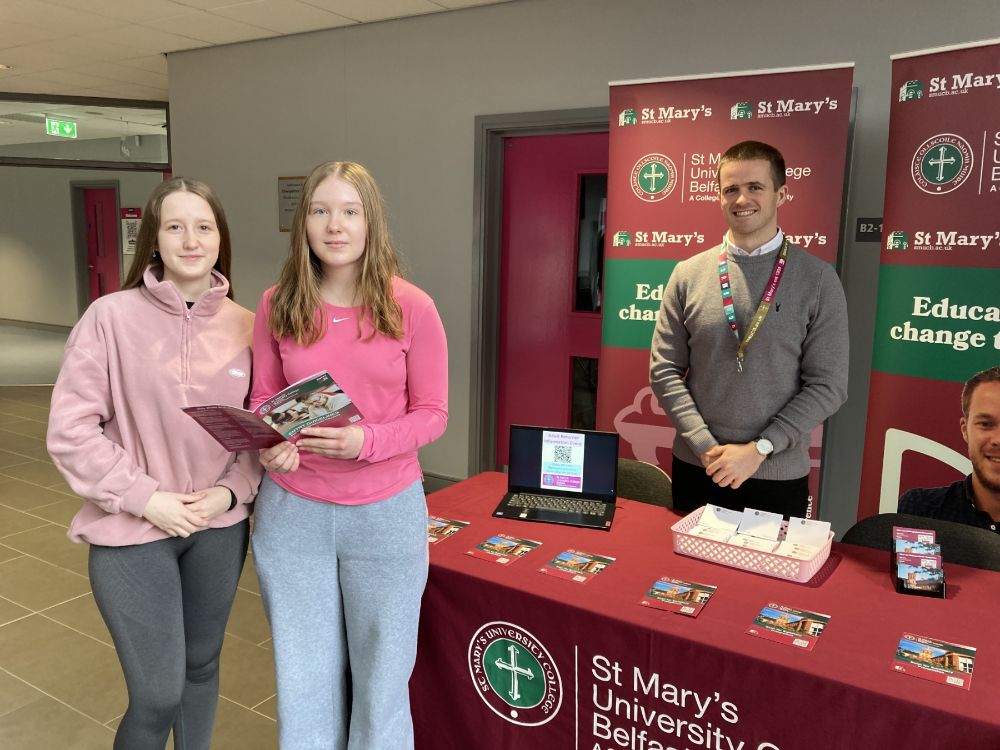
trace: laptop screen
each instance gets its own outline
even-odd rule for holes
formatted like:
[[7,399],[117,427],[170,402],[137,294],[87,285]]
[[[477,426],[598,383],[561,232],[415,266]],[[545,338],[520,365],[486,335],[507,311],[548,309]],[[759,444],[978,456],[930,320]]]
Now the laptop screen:
[[619,437],[618,433],[512,425],[510,429],[509,489],[513,492],[532,492],[551,495],[615,501]]

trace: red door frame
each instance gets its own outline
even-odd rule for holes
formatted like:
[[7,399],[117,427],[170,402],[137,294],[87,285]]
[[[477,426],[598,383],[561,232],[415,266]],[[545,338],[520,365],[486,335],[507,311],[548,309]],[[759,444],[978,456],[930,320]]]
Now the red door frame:
[[503,141],[509,136],[607,132],[609,120],[608,107],[481,115],[475,118],[474,132],[473,248],[472,329],[468,437],[468,475],[498,468],[496,461],[497,385],[499,322],[500,253],[503,181]]

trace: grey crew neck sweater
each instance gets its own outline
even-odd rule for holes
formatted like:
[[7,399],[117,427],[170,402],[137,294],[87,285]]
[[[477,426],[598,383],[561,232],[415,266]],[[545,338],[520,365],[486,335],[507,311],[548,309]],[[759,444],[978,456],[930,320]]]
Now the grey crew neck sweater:
[[[678,459],[700,466],[700,455],[717,444],[746,443],[762,435],[773,442],[775,450],[753,476],[758,479],[794,479],[807,475],[810,468],[808,450],[812,430],[835,412],[846,401],[849,345],[846,303],[841,283],[832,267],[794,245],[789,248],[788,262],[767,317],[746,351],[742,373],[737,366],[738,343],[725,318],[721,299],[718,262],[721,245],[679,263],[667,283],[652,342],[650,366],[651,388],[678,431],[672,450]],[[728,254],[728,264],[739,333],[743,338],[771,275],[778,253],[752,257]]]

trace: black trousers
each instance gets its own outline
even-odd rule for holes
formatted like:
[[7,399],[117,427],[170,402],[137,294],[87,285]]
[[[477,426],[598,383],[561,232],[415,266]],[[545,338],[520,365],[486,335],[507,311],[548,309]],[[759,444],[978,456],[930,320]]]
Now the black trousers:
[[673,507],[677,512],[686,513],[708,503],[739,511],[747,507],[781,514],[785,516],[806,517],[809,501],[808,475],[801,478],[788,480],[776,480],[748,479],[737,489],[717,485],[701,466],[692,465],[674,457],[672,463],[672,481]]

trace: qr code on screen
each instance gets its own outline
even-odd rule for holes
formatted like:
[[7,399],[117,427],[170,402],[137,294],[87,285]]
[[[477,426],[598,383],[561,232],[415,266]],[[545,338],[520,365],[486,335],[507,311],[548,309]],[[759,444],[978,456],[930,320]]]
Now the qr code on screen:
[[560,463],[570,463],[572,460],[572,450],[570,446],[556,445],[558,446],[554,446],[554,461]]

